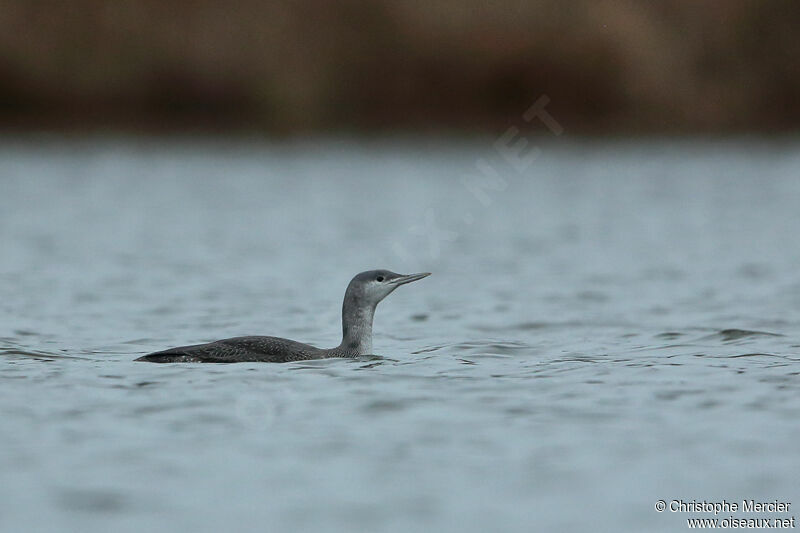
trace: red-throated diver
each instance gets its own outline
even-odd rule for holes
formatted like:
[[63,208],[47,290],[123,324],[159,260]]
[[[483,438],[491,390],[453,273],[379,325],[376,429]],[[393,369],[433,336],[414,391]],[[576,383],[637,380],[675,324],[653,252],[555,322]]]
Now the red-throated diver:
[[385,270],[374,270],[360,273],[351,280],[345,293],[342,309],[343,340],[339,346],[329,349],[322,349],[287,339],[264,336],[252,336],[231,338],[208,343],[174,348],[146,355],[135,360],[161,363],[186,362],[230,363],[237,362],[282,362],[339,357],[355,357],[372,354],[372,328],[374,312],[378,303],[401,285],[427,277],[430,273],[403,275]]

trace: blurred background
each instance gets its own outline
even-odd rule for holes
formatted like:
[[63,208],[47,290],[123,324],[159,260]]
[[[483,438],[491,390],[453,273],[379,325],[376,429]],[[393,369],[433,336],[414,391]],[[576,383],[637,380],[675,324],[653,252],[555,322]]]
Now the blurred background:
[[254,131],[275,134],[382,131],[493,131],[507,127],[540,93],[551,96],[551,110],[569,132],[586,134],[780,132],[796,130],[800,115],[800,40],[796,39],[800,5],[792,0],[662,0],[658,1],[450,0],[423,2],[298,0],[293,2],[234,1],[78,0],[1,0],[0,5],[0,128],[5,129],[165,131],[200,130]]

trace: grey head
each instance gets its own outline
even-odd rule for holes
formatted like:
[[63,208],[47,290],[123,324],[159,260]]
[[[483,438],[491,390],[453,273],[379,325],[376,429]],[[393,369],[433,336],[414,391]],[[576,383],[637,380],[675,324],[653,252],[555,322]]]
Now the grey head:
[[361,306],[370,306],[374,307],[387,296],[400,286],[411,282],[419,280],[430,275],[430,273],[424,273],[405,275],[396,273],[386,270],[372,270],[357,274],[351,281],[348,286],[346,293],[354,302]]
[[372,324],[375,309],[378,303],[400,286],[427,277],[431,273],[422,273],[405,275],[386,270],[370,270],[358,274],[350,281],[345,294],[342,311],[343,340],[341,345],[334,350],[338,352],[345,352],[349,355],[362,355],[371,354],[372,346]]

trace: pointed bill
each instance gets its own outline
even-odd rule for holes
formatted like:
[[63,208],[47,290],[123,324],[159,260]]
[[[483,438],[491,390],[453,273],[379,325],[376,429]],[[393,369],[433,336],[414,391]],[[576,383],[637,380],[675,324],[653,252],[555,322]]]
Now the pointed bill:
[[425,273],[421,273],[405,275],[402,275],[390,281],[390,283],[397,285],[401,285],[416,281],[424,278],[430,275],[431,273],[427,272]]

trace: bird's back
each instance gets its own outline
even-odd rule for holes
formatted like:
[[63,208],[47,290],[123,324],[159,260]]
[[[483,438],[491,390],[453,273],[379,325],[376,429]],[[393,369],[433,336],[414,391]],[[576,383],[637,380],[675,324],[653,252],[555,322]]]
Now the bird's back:
[[231,338],[208,343],[174,348],[149,354],[136,360],[161,363],[180,362],[207,362],[222,363],[245,362],[287,362],[328,357],[328,351],[317,348],[310,345],[282,338],[263,336],[248,336]]

